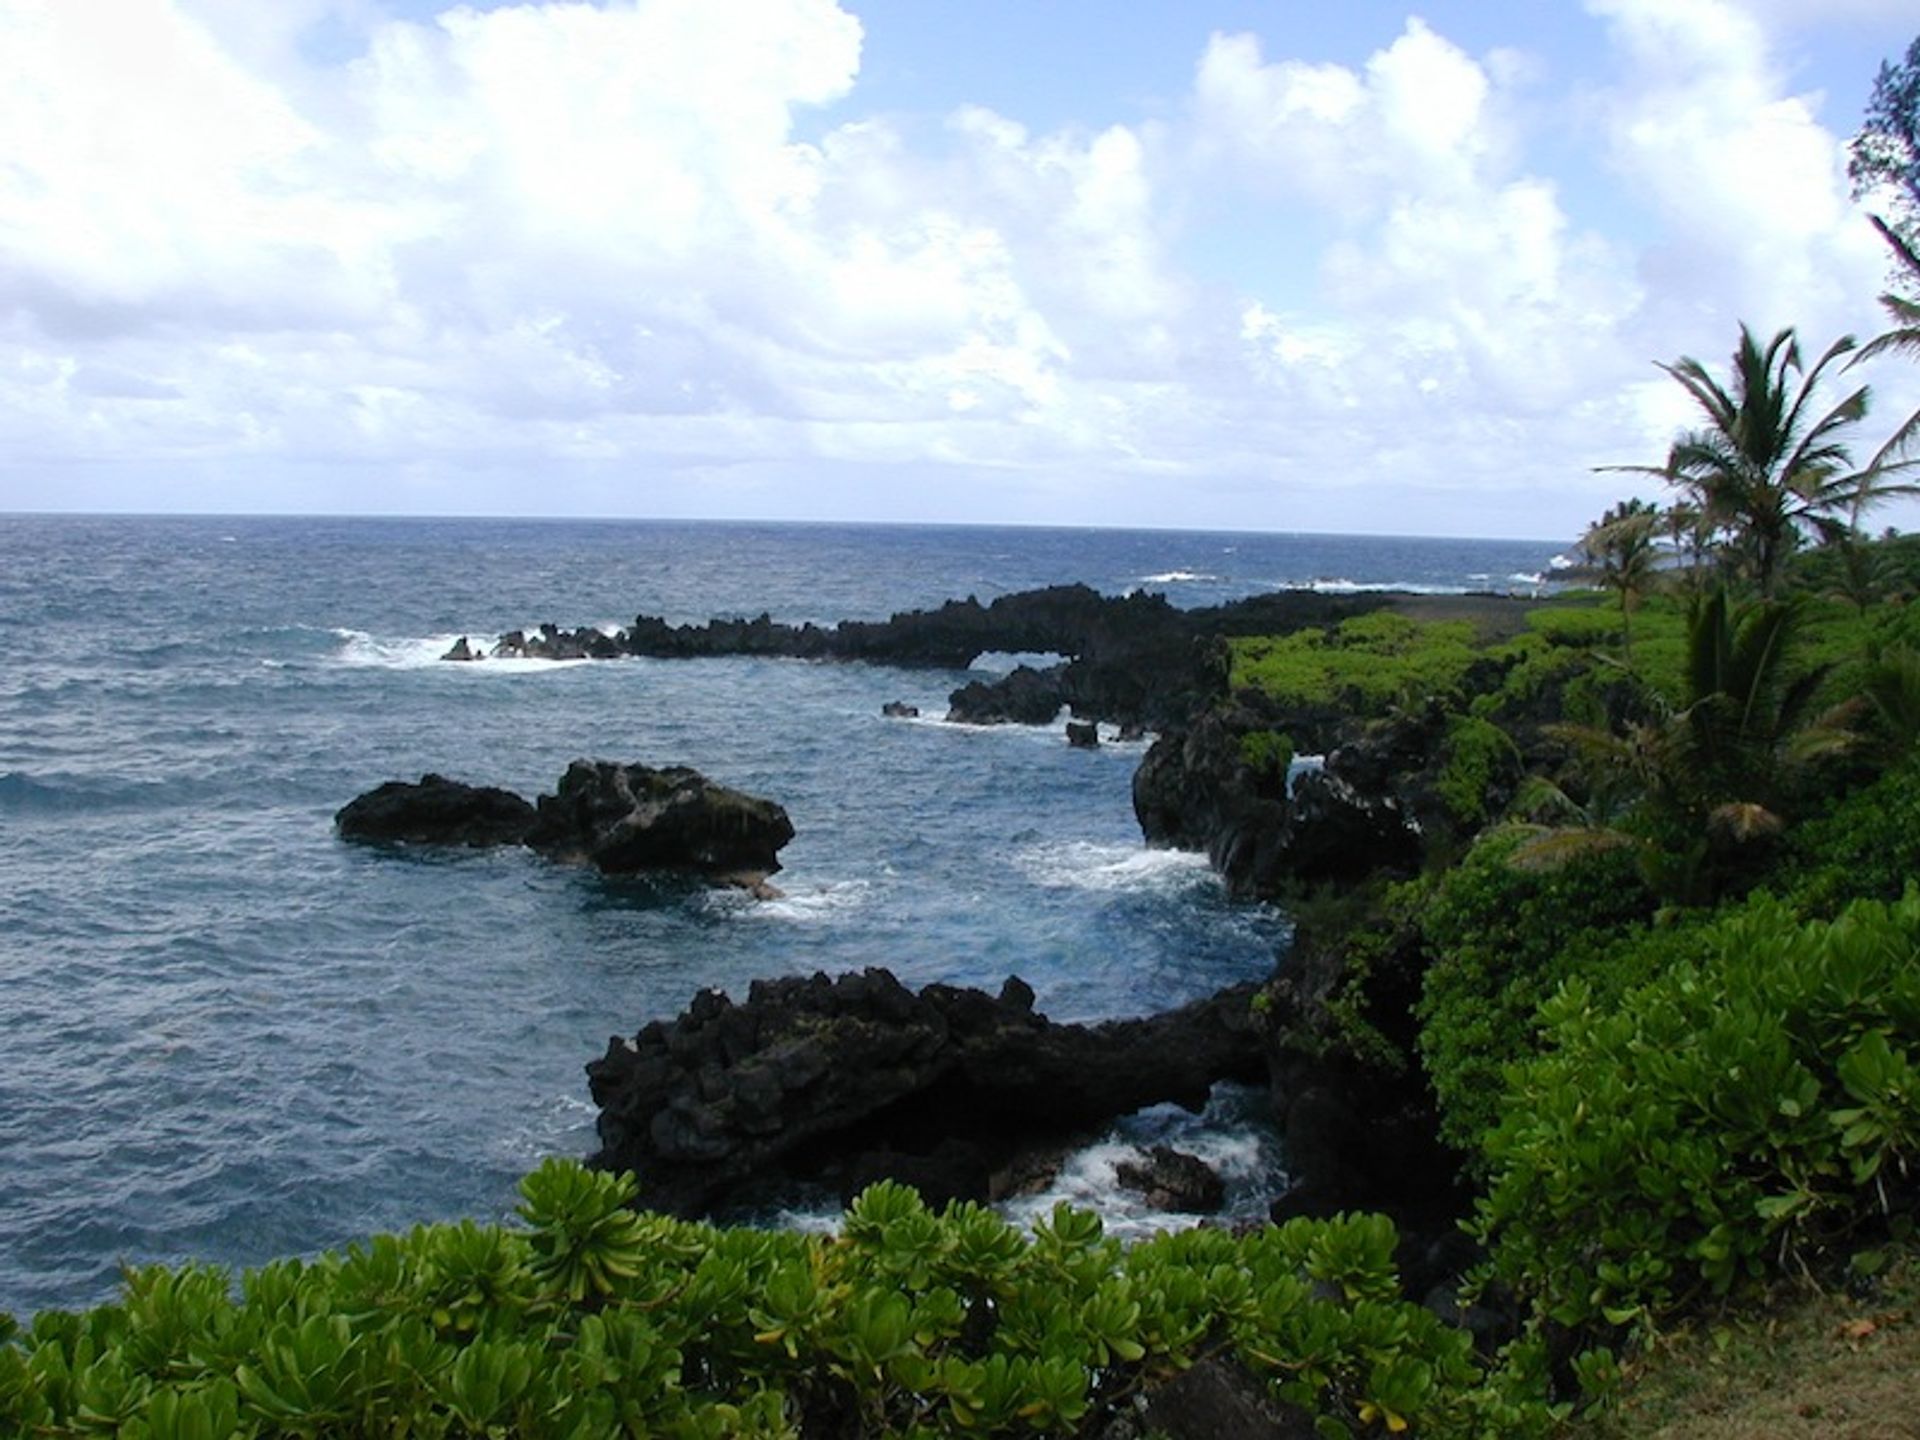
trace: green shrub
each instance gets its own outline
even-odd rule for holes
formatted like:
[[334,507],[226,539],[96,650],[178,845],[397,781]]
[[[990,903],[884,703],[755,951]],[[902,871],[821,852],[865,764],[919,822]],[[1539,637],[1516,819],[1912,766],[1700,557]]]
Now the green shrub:
[[1496,833],[1483,838],[1459,865],[1439,878],[1418,917],[1430,960],[1418,1009],[1420,1050],[1440,1106],[1442,1137],[1469,1154],[1499,1114],[1502,1067],[1532,1052],[1536,1008],[1570,975],[1591,967],[1621,944],[1625,929],[1649,918],[1655,905],[1630,854],[1622,850],[1600,851],[1548,872],[1523,871],[1508,863],[1519,837]]
[[1618,644],[1624,632],[1623,618],[1617,607],[1607,607],[1556,605],[1530,610],[1525,618],[1528,630],[1552,646],[1587,648]]
[[852,1203],[838,1237],[711,1227],[626,1211],[633,1180],[550,1161],[522,1184],[529,1231],[463,1224],[422,1227],[310,1262],[284,1261],[247,1274],[236,1295],[223,1271],[197,1267],[130,1271],[122,1301],[81,1314],[43,1313],[22,1336],[0,1326],[0,1433],[163,1440],[354,1435],[592,1437],[1026,1436],[1087,1434],[1121,1411],[1139,1390],[1210,1355],[1232,1354],[1278,1396],[1311,1408],[1326,1435],[1405,1429],[1432,1436],[1545,1435],[1554,1418],[1527,1352],[1492,1372],[1475,1356],[1470,1336],[1398,1296],[1392,1223],[1374,1215],[1297,1221],[1242,1236],[1200,1229],[1124,1247],[1104,1235],[1099,1218],[1061,1205],[1028,1236],[982,1207],[961,1204],[935,1215],[910,1189],[883,1182]]
[[1261,780],[1270,783],[1284,783],[1288,776],[1295,754],[1294,744],[1288,735],[1268,729],[1248,732],[1240,739],[1240,753],[1243,763]]
[[1920,873],[1920,761],[1910,761],[1849,794],[1825,815],[1805,822],[1792,833],[1785,891],[1802,913],[1812,916],[1832,915],[1844,902],[1859,898],[1895,900]]
[[1451,814],[1464,825],[1476,827],[1493,818],[1489,803],[1489,792],[1504,775],[1510,780],[1519,768],[1519,754],[1513,742],[1503,729],[1483,718],[1462,714],[1449,719],[1442,768],[1435,787]]
[[1895,903],[1855,902],[1834,921],[1798,924],[1785,904],[1762,896],[1707,926],[1699,960],[1681,962],[1612,1002],[1576,977],[1541,1010],[1545,1052],[1510,1069],[1500,1120],[1484,1138],[1489,1182],[1475,1225],[1492,1247],[1491,1273],[1565,1326],[1644,1324],[1699,1296],[1722,1293],[1780,1263],[1806,1264],[1827,1246],[1861,1244],[1911,1215],[1914,1164],[1920,1149],[1920,895]]

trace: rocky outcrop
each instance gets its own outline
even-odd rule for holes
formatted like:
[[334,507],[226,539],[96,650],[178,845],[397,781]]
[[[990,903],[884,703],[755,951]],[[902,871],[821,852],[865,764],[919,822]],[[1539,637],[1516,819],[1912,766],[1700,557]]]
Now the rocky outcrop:
[[417,782],[389,781],[354,799],[336,814],[335,823],[342,838],[378,842],[398,842],[476,847],[523,843],[535,820],[535,807],[525,799],[504,789],[469,785],[429,772]]
[[682,871],[751,887],[780,868],[777,853],[795,833],[786,812],[776,803],[711,782],[693,770],[581,760],[573,762],[554,794],[540,798],[537,805],[499,788],[471,786],[429,773],[418,783],[390,781],[348,803],[334,817],[339,834],[345,839],[478,846],[521,843],[560,863],[589,864],[610,875],[650,870]]
[[1461,1178],[1461,1157],[1441,1143],[1433,1096],[1415,1056],[1420,1025],[1416,1013],[1429,958],[1415,925],[1403,917],[1374,916],[1352,931],[1341,920],[1325,935],[1303,922],[1284,962],[1254,1009],[1256,1023],[1268,1041],[1269,1088],[1284,1147],[1290,1187],[1270,1207],[1274,1220],[1366,1210],[1390,1214],[1402,1234],[1397,1263],[1410,1295],[1417,1297],[1462,1267],[1458,1223],[1472,1203]]
[[1088,749],[1096,749],[1100,747],[1100,741],[1097,724],[1090,721],[1069,721],[1066,727],[1066,738],[1069,745],[1075,748]]
[[850,1185],[888,1175],[931,1186],[943,1198],[988,1199],[1020,1158],[1155,1102],[1202,1107],[1214,1081],[1263,1076],[1259,1045],[1250,1030],[1245,986],[1160,1016],[1085,1026],[1053,1023],[1033,1011],[1031,990],[1011,979],[998,995],[936,984],[914,993],[882,969],[857,974],[756,981],[743,1004],[706,991],[675,1021],[649,1024],[630,1041],[615,1037],[603,1058],[587,1066],[601,1143],[595,1163],[640,1174],[642,1204],[688,1217],[794,1178]]
[[1050,725],[1067,702],[1066,665],[1040,670],[1022,664],[1000,680],[991,682],[973,681],[951,693],[947,718],[950,723]]
[[1348,780],[1334,764],[1290,778],[1286,759],[1296,730],[1319,740],[1329,729],[1248,691],[1200,716],[1191,726],[1163,734],[1149,749],[1133,779],[1135,815],[1149,843],[1204,850],[1236,895],[1270,895],[1292,883],[1351,880],[1382,870],[1404,870],[1418,863],[1421,840],[1390,787],[1367,791]]
[[777,853],[794,835],[792,824],[779,804],[714,783],[685,766],[662,769],[580,759],[571,764],[554,795],[541,797],[526,844],[551,858],[568,863],[585,863],[610,874],[675,868],[729,878],[762,877],[780,869]]

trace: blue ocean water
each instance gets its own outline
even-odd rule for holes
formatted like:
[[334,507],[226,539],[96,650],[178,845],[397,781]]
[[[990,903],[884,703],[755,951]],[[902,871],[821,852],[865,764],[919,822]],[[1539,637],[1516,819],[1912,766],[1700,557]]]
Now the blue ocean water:
[[[701,986],[742,990],[753,976],[886,965],[907,980],[991,985],[1018,972],[1061,1019],[1142,1013],[1268,971],[1288,932],[1284,915],[1228,901],[1199,858],[1143,849],[1127,798],[1142,746],[1071,750],[1055,728],[976,729],[881,719],[882,702],[905,698],[935,717],[968,673],[757,660],[438,664],[448,643],[541,622],[622,624],[641,611],[684,622],[735,613],[824,622],[1079,579],[1113,593],[1146,586],[1193,606],[1291,585],[1527,588],[1550,562],[1552,544],[1070,530],[577,522],[0,516],[0,622],[11,643],[0,695],[0,1311],[79,1306],[109,1297],[121,1264],[201,1258],[242,1266],[440,1217],[507,1214],[517,1178],[547,1153],[587,1154],[594,1144],[583,1067],[615,1035],[679,1010]],[[340,844],[332,812],[376,782],[434,771],[538,794],[577,756],[689,765],[785,804],[797,828],[774,903],[671,885],[608,881],[516,852],[396,853]],[[1086,1154],[1061,1179],[1076,1199],[1099,1199],[1102,1154]],[[1232,1161],[1218,1124],[1145,1116]]]

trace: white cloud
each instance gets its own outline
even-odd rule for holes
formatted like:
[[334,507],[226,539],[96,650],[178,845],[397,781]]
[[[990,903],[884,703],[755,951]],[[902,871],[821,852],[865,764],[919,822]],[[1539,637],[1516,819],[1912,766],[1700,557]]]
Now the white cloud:
[[[1216,35],[1196,61],[1189,104],[1139,124],[1035,133],[1016,115],[963,106],[930,138],[860,111],[861,23],[833,0],[616,0],[452,10],[421,24],[385,18],[369,0],[0,0],[0,454],[0,506],[72,503],[48,466],[88,460],[130,494],[159,474],[177,504],[498,508],[530,502],[559,509],[1091,520],[1506,532],[1570,531],[1612,495],[1589,465],[1652,454],[1669,419],[1650,360],[1730,348],[1736,322],[1801,323],[1811,338],[1870,325],[1880,259],[1846,202],[1836,135],[1779,77],[1764,20],[1720,0],[1596,0],[1594,38],[1612,47],[1582,100],[1642,235],[1583,228],[1539,142],[1546,62],[1507,48],[1476,57],[1417,19],[1351,67],[1266,57],[1253,36]],[[1196,278],[1185,262],[1222,216],[1238,252],[1306,253],[1302,274]],[[320,20],[359,33],[352,64],[303,58],[303,36]]]

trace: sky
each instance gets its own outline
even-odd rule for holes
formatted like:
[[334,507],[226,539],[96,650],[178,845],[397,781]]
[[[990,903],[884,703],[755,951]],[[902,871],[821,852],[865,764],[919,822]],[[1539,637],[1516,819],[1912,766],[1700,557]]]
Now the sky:
[[[1841,335],[1878,333],[1889,257],[1849,194],[1844,162],[1877,70],[1920,32],[1912,0],[1437,0],[1415,9],[1378,0],[662,0],[444,5],[425,0],[0,0],[0,511],[433,514],[1008,523],[1569,538],[1617,499],[1661,486],[1594,467],[1660,463],[1689,403],[1656,363],[1694,355],[1723,375],[1740,330],[1797,327],[1809,362]],[[1920,368],[1894,357],[1838,376],[1830,397],[1870,381],[1876,401],[1855,448],[1862,461],[1920,401]],[[1920,527],[1910,503],[1874,519]]]

